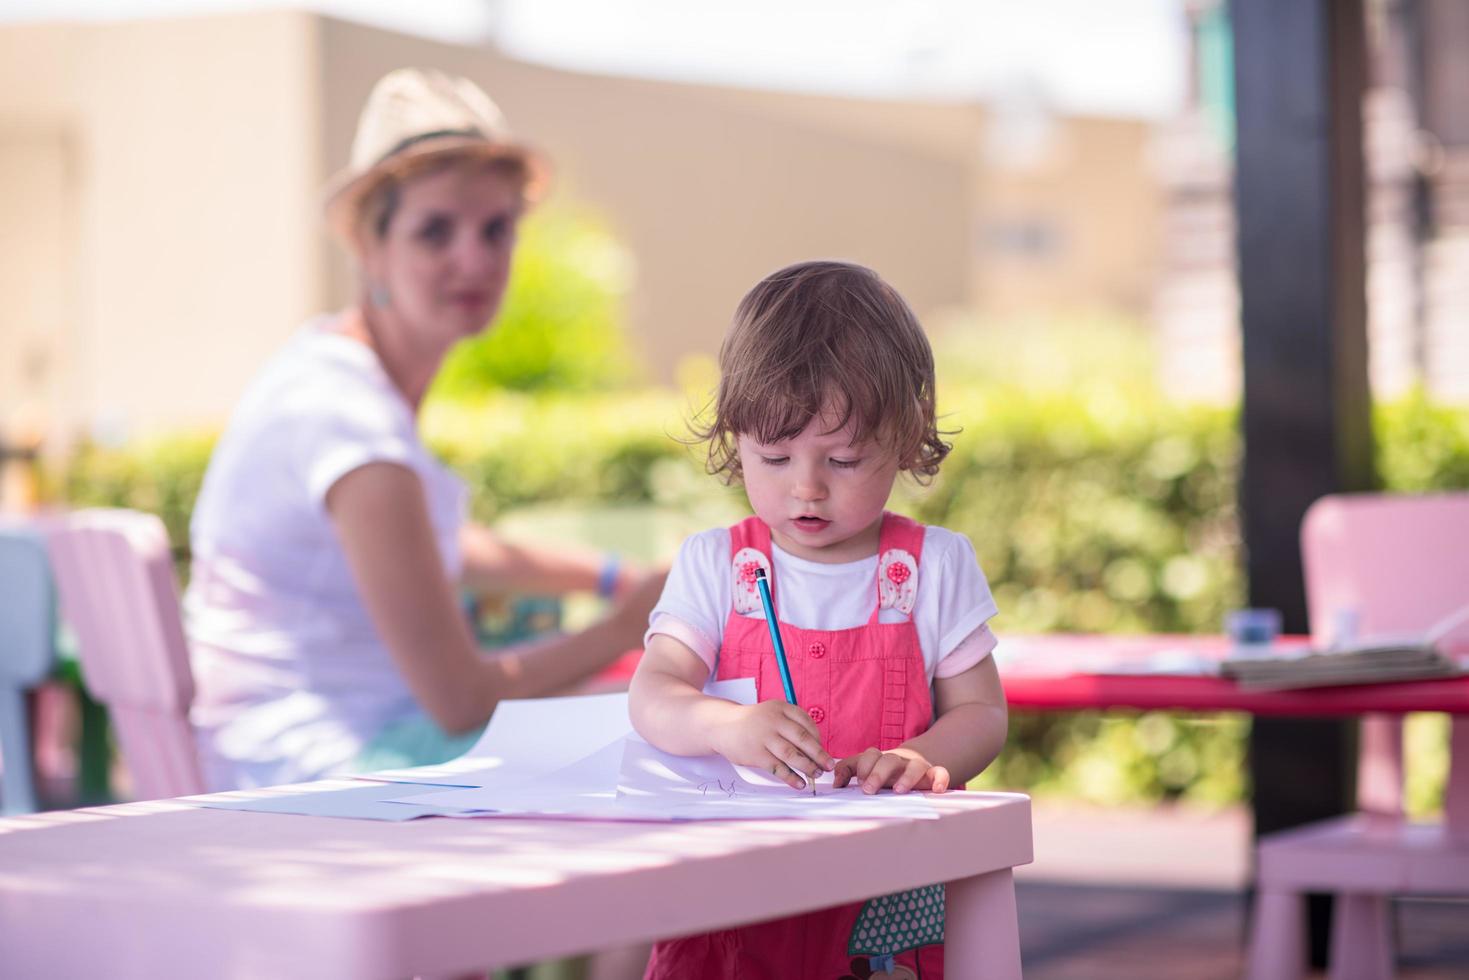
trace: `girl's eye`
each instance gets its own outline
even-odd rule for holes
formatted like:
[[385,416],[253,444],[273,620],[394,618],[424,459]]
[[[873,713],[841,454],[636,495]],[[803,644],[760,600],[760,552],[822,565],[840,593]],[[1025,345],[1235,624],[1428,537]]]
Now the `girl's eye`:
[[842,459],[832,458],[830,461],[833,466],[840,469],[849,469],[856,468],[860,463],[861,459]]
[[774,466],[779,466],[784,464],[788,461],[788,457],[784,456],[766,456],[762,455],[760,458],[764,464]]
[[427,221],[419,231],[419,238],[428,244],[439,246],[447,244],[452,236],[452,226],[449,220],[441,216],[435,216]]

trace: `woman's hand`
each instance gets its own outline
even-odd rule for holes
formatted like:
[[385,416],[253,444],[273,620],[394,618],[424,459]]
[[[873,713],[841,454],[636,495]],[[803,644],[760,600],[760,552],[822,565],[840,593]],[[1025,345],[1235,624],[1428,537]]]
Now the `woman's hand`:
[[836,761],[822,748],[818,729],[805,710],[779,699],[771,699],[755,705],[739,706],[739,713],[714,736],[714,749],[730,762],[770,772],[793,788],[802,789],[821,772],[831,770]]
[[916,789],[941,793],[947,791],[950,781],[949,771],[942,766],[933,765],[919,753],[903,746],[885,753],[872,746],[860,754],[842,759],[834,769],[834,787],[843,788],[855,778],[865,794],[874,794],[884,787],[891,786],[894,792],[901,794]]

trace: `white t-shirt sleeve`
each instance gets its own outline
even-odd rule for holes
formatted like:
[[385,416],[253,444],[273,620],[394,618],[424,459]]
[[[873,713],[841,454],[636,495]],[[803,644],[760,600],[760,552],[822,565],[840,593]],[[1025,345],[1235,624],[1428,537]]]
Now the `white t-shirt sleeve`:
[[698,533],[685,540],[672,566],[663,592],[650,617],[650,626],[644,638],[645,646],[654,634],[668,635],[689,647],[713,670],[721,642],[724,625],[731,607],[731,577],[730,536],[728,528],[715,528]]
[[979,627],[963,640],[938,664],[935,673],[935,679],[955,677],[975,666],[991,654],[997,645],[997,639],[987,624]]
[[965,535],[931,526],[925,539],[923,564],[932,568],[931,562],[936,558],[936,580],[929,583],[936,587],[934,598],[937,608],[938,661],[934,671],[935,678],[953,677],[974,666],[991,653],[996,644],[995,638],[986,624],[998,611],[986,579],[979,565],[971,543]]
[[326,494],[335,483],[352,470],[373,462],[393,462],[417,471],[417,439],[413,429],[413,419],[404,408],[357,379],[344,379],[345,383],[331,386],[334,390],[331,399],[324,398],[311,414],[298,417],[292,437],[310,501],[319,510],[324,510]]

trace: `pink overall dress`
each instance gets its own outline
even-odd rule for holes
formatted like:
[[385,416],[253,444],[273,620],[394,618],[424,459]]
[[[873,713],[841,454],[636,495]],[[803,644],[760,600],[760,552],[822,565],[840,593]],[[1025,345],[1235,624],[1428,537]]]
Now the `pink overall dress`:
[[[758,701],[784,697],[766,621],[740,614],[760,608],[754,569],[764,567],[770,579],[780,629],[798,701],[815,722],[826,750],[839,760],[875,746],[886,751],[925,731],[933,721],[930,689],[916,628],[911,621],[879,623],[882,608],[895,608],[911,617],[923,540],[922,524],[885,512],[880,530],[878,572],[873,591],[874,609],[867,625],[841,630],[800,629],[779,620],[779,583],[773,578],[769,527],[754,516],[730,528],[734,598],[718,656],[717,678],[756,678]],[[645,980],[876,980],[888,977],[942,979],[943,889],[939,885],[788,918],[656,943]]]

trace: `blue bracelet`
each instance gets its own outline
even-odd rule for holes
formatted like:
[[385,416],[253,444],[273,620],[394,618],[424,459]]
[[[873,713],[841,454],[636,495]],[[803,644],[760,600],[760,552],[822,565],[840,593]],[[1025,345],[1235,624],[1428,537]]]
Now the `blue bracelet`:
[[616,553],[608,553],[605,558],[597,580],[597,595],[603,598],[611,598],[615,592],[622,561]]

